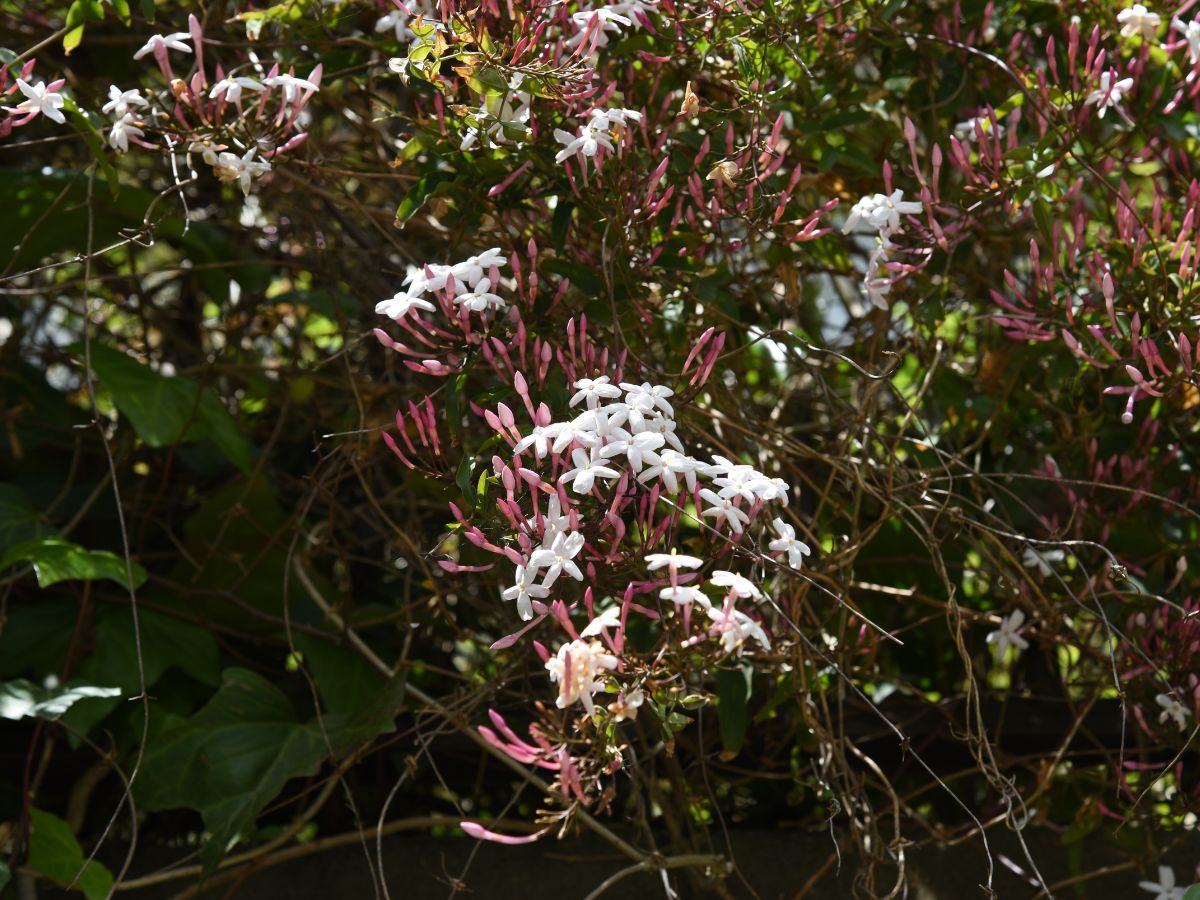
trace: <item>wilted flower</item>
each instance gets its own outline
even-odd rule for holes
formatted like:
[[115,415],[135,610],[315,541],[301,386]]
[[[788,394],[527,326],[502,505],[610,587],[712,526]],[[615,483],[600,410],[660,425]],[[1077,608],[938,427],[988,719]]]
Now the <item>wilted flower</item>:
[[711,181],[716,181],[730,187],[734,187],[734,180],[740,172],[740,167],[733,161],[726,160],[718,163],[710,170],[705,179]]
[[682,103],[680,108],[679,115],[690,118],[696,116],[700,110],[700,101],[692,86],[692,82],[688,81],[686,86]]
[[617,699],[609,704],[608,710],[613,714],[615,722],[636,718],[638,710],[644,701],[644,693],[640,690],[634,690],[627,694],[623,692],[619,693]]

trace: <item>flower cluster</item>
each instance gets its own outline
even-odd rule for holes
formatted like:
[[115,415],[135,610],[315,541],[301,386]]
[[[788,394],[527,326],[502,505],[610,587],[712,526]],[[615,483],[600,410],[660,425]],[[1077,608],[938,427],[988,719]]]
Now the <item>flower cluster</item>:
[[499,268],[505,265],[505,259],[498,248],[493,248],[454,265],[428,264],[420,268],[411,268],[404,282],[404,289],[375,305],[375,312],[397,322],[416,310],[434,311],[437,307],[424,297],[444,292],[451,297],[454,304],[464,310],[473,312],[504,311],[506,302],[492,290],[499,284]]
[[580,126],[574,134],[560,129],[554,129],[555,140],[564,145],[554,159],[558,164],[572,158],[579,158],[582,164],[588,159],[598,160],[603,157],[601,151],[614,152],[613,137],[619,139],[623,131],[632,122],[639,122],[643,115],[635,110],[622,108],[604,109],[595,108],[590,111],[584,124]]
[[[253,182],[271,171],[271,159],[300,145],[308,137],[301,124],[306,103],[319,89],[322,67],[318,64],[307,78],[297,77],[293,68],[285,72],[277,62],[267,71],[252,52],[247,65],[228,72],[218,62],[211,84],[205,64],[203,29],[195,15],[189,15],[188,31],[153,35],[132,55],[136,61],[151,55],[168,84],[168,91],[143,94],[141,89],[110,86],[103,112],[112,117],[107,143],[117,153],[127,153],[131,145],[170,152],[180,144],[191,154],[199,154],[220,182],[237,184],[245,196],[249,194]],[[194,68],[186,79],[176,76],[170,54],[187,54],[195,59]],[[273,110],[267,107],[277,97]]]
[[843,227],[843,232],[848,233],[862,226],[875,234],[875,244],[869,256],[864,281],[864,289],[871,303],[878,308],[887,309],[886,297],[900,276],[888,273],[889,255],[893,248],[892,238],[902,227],[902,216],[917,216],[924,210],[923,203],[916,201],[905,201],[903,191],[898,189],[888,194],[876,194],[863,197],[852,208]]

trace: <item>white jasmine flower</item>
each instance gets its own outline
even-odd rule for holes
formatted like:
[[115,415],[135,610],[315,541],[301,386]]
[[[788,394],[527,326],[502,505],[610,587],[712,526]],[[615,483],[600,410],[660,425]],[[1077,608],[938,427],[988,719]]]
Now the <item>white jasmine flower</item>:
[[608,709],[613,714],[615,722],[621,722],[627,718],[632,719],[636,718],[637,712],[644,701],[644,692],[640,690],[635,690],[627,694],[623,692],[619,693],[617,699],[610,703]]
[[745,614],[733,608],[731,604],[726,604],[724,609],[709,608],[706,613],[714,623],[713,632],[718,637],[725,652],[731,652],[736,649],[740,651],[746,639],[752,637],[766,650],[770,650],[770,642],[765,632],[757,622]]
[[863,197],[852,208],[843,229],[843,233],[848,233],[862,223],[877,231],[890,233],[900,229],[902,215],[919,215],[923,210],[923,205],[918,201],[904,201],[902,190],[895,190],[889,195],[877,193]]
[[715,570],[711,576],[708,582],[719,587],[724,587],[736,598],[747,598],[756,599],[762,596],[761,592],[758,587],[744,577],[735,573],[723,570]]
[[658,460],[642,471],[637,477],[639,482],[645,483],[654,478],[659,478],[670,493],[677,493],[680,489],[678,476],[682,475],[688,491],[695,492],[697,484],[697,473],[703,469],[702,463],[671,448],[666,448],[658,455]]
[[516,567],[515,584],[502,592],[502,599],[516,601],[518,614],[522,620],[530,620],[533,616],[532,598],[544,599],[549,595],[549,586],[535,584],[534,580],[537,576],[537,570],[528,565]]
[[535,569],[547,568],[542,582],[545,587],[550,588],[558,577],[564,571],[576,580],[583,581],[583,574],[574,559],[583,547],[585,537],[578,532],[556,534],[551,544],[534,551],[529,560],[529,567]]
[[1158,883],[1146,881],[1139,882],[1139,888],[1156,894],[1154,900],[1182,900],[1188,887],[1176,884],[1175,875],[1172,868],[1167,866],[1159,866],[1158,871],[1159,879]]
[[1189,60],[1193,65],[1200,60],[1200,19],[1195,19],[1186,23],[1176,17],[1171,23],[1171,28],[1181,34],[1188,44]]
[[620,454],[624,454],[633,472],[640,472],[645,465],[655,465],[659,460],[659,456],[655,451],[662,447],[665,440],[662,435],[650,432],[642,432],[623,439],[614,440],[604,446],[600,451],[601,458],[609,459]]
[[581,638],[598,636],[607,628],[620,628],[621,610],[620,606],[611,606],[596,616],[580,634]]
[[489,278],[484,278],[477,283],[474,289],[457,295],[454,299],[455,304],[467,307],[470,311],[482,313],[491,309],[504,310],[507,305],[506,301],[491,290],[491,282]]
[[615,399],[623,394],[617,386],[611,384],[608,376],[600,376],[594,379],[590,378],[583,378],[576,381],[573,386],[578,391],[569,399],[569,406],[577,406],[581,401],[585,402],[588,409],[593,409],[597,407],[601,399]]
[[618,664],[617,658],[606,651],[598,641],[575,640],[560,647],[556,655],[545,663],[551,682],[559,684],[559,695],[555,705],[564,709],[578,701],[582,702],[589,715],[594,712],[593,695],[604,687],[602,679],[606,673],[616,668]]
[[1165,694],[1158,694],[1155,699],[1157,704],[1162,707],[1162,711],[1159,715],[1159,722],[1163,723],[1170,719],[1174,721],[1180,731],[1185,730],[1189,711],[1185,706],[1172,696]]
[[402,9],[393,9],[378,19],[375,25],[375,33],[382,33],[389,30],[393,30],[397,41],[403,42],[407,34],[410,17],[407,11]]
[[485,279],[485,275],[493,268],[499,268],[505,265],[506,261],[499,247],[493,248],[480,254],[470,257],[466,260],[449,267],[449,274],[453,276],[456,282],[475,290]]
[[378,302],[375,307],[375,312],[395,320],[401,319],[414,309],[430,311],[435,311],[436,307],[432,303],[410,293],[406,291],[400,291],[391,298]]
[[669,573],[673,574],[679,569],[695,569],[703,565],[703,560],[697,557],[678,553],[677,549],[673,548],[669,553],[657,553],[649,554],[644,557],[648,571],[656,571],[667,566]]
[[800,569],[802,565],[804,556],[809,555],[811,551],[807,544],[796,539],[794,527],[780,518],[775,518],[772,524],[779,537],[769,543],[769,549],[778,553],[786,553],[788,557],[788,565],[793,569]]
[[114,85],[110,85],[108,90],[109,102],[102,106],[102,112],[110,113],[117,119],[124,117],[129,111],[129,106],[148,107],[148,101],[142,97],[139,89],[132,89],[124,91]]
[[734,535],[740,535],[749,521],[749,517],[747,513],[736,506],[731,498],[721,497],[708,488],[700,490],[699,497],[712,505],[700,511],[702,517],[712,517],[716,518],[715,527],[719,528],[722,523],[728,523],[731,531]]
[[620,477],[620,473],[604,464],[605,460],[599,456],[597,451],[594,447],[591,453],[582,449],[574,449],[571,459],[575,467],[559,476],[559,481],[572,480],[572,490],[578,494],[587,494],[592,491],[596,478],[615,479]]
[[1099,117],[1103,119],[1108,109],[1119,105],[1123,99],[1124,95],[1132,89],[1134,83],[1131,77],[1115,80],[1116,71],[1111,69],[1100,75],[1098,87],[1086,98],[1085,105],[1097,105]]
[[1022,555],[1022,564],[1027,568],[1035,568],[1043,578],[1048,577],[1054,572],[1050,563],[1059,563],[1065,558],[1065,553],[1060,549],[1053,549],[1042,552],[1027,546]]
[[151,36],[143,46],[132,57],[136,60],[158,50],[174,50],[187,53],[193,53],[192,48],[185,42],[190,40],[190,34],[186,32],[177,32],[166,35],[158,34]]
[[143,130],[135,125],[132,114],[127,113],[112,124],[108,137],[108,142],[111,148],[123,154],[129,150],[129,135],[139,138],[144,136]]
[[269,86],[276,86],[281,88],[285,103],[292,103],[299,95],[300,89],[319,91],[319,86],[311,81],[288,74],[279,74],[265,79],[263,84]]
[[686,586],[674,585],[660,589],[659,595],[660,599],[667,600],[679,605],[690,603],[696,603],[705,608],[711,607],[711,602],[707,596],[697,588]]
[[1121,37],[1128,38],[1139,36],[1144,40],[1149,41],[1154,40],[1161,22],[1159,14],[1150,11],[1142,4],[1138,3],[1124,9],[1117,15],[1117,20],[1122,26],[1120,33]]
[[[40,114],[59,124],[65,124],[65,115],[61,112],[65,99],[57,90],[44,82],[32,85],[19,78],[15,82],[25,99],[13,107],[8,107],[9,111],[24,113],[30,118]],[[61,86],[60,80],[56,85]]]
[[224,101],[235,104],[240,101],[244,89],[256,92],[261,92],[265,90],[265,86],[252,78],[237,76],[228,76],[213,85],[209,93],[209,98],[214,99],[220,95],[224,96]]
[[596,130],[589,124],[581,127],[576,135],[557,128],[553,132],[556,140],[565,145],[555,157],[555,162],[560,164],[571,157],[580,156],[585,159],[595,157],[601,148],[611,152],[615,149],[608,135],[601,130]]
[[995,645],[998,658],[1004,658],[1010,646],[1023,650],[1028,648],[1028,642],[1017,633],[1026,616],[1022,610],[1018,609],[1002,620],[999,628],[988,634],[986,639],[987,643]]

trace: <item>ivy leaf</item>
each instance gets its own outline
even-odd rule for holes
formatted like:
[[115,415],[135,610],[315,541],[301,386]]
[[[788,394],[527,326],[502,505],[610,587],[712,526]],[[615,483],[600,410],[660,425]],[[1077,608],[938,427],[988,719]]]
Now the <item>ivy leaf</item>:
[[[71,542],[57,538],[45,537],[22,542],[9,548],[0,559],[0,571],[22,562],[32,563],[40,587],[45,588],[64,580],[86,580],[109,579],[129,589],[125,559],[109,551],[89,550]],[[144,568],[134,562],[132,568],[134,587],[138,587],[146,580],[147,574]]]
[[105,900],[113,887],[113,877],[108,869],[97,861],[86,862],[81,847],[65,821],[42,810],[32,809],[31,814],[31,834],[27,867],[65,887],[73,883],[90,900]]
[[[223,672],[222,686],[211,701],[188,720],[177,719],[150,739],[141,775],[135,786],[140,807],[150,811],[188,806],[200,812],[209,835],[199,854],[206,871],[212,871],[230,847],[292,778],[313,775],[327,755],[344,753],[357,743],[390,728],[397,700],[393,681],[383,694],[376,694],[366,709],[350,714],[334,712],[307,723],[297,722],[291,702],[281,690],[256,673],[234,667]],[[347,700],[351,694],[341,691],[337,696],[339,702]]]
[[97,344],[91,348],[91,366],[112,397],[119,411],[128,418],[140,438],[151,447],[170,446],[181,441],[209,439],[242,471],[248,471],[252,464],[253,448],[241,433],[236,421],[214,393],[188,378],[161,375],[135,359],[113,348]]
[[18,720],[29,716],[49,720],[59,719],[74,703],[86,698],[113,698],[121,695],[121,689],[114,687],[100,687],[84,684],[68,687],[45,688],[23,679],[0,683],[0,718]]
[[0,484],[0,552],[20,542],[49,535],[53,530],[43,523],[37,510],[24,492],[14,484]]

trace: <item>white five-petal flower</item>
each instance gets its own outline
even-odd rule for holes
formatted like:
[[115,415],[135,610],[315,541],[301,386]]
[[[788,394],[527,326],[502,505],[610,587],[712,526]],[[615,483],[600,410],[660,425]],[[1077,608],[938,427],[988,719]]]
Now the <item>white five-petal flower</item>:
[[987,643],[995,645],[997,656],[1002,659],[1010,646],[1021,650],[1028,649],[1028,642],[1017,633],[1026,618],[1023,610],[1017,609],[1001,621],[999,628],[989,633],[986,638]]

